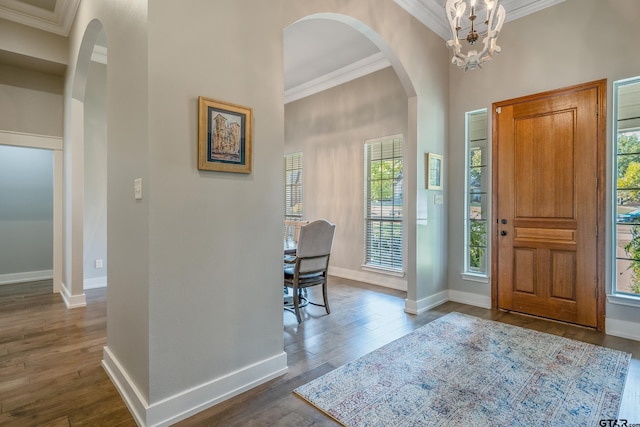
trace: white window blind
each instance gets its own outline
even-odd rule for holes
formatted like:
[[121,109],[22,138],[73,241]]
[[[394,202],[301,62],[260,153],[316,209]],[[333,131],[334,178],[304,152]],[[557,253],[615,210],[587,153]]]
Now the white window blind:
[[285,201],[285,220],[300,220],[302,217],[303,203],[303,170],[302,168],[303,152],[296,152],[285,155]]
[[402,272],[403,268],[403,139],[400,135],[365,141],[364,152],[365,163],[364,167],[365,175],[365,266],[398,272]]

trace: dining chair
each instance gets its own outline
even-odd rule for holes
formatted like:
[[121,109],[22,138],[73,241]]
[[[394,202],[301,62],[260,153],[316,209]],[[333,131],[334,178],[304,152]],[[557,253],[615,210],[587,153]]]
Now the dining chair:
[[[335,225],[325,220],[317,220],[301,227],[295,257],[286,263],[284,269],[284,286],[292,290],[293,304],[298,323],[302,323],[300,309],[308,304],[324,307],[328,315],[330,311],[327,295],[327,274],[335,229]],[[322,285],[323,298],[324,304],[312,302],[302,295],[302,290],[316,285]],[[284,308],[291,311],[289,307]]]

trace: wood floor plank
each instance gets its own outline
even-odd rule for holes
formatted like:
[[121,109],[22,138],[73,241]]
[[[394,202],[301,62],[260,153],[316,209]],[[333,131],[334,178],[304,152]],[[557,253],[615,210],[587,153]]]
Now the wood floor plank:
[[285,375],[257,388],[246,392],[177,424],[181,427],[202,426],[264,426],[268,425],[337,426],[336,422],[294,395],[293,390],[298,386],[318,377],[325,370],[345,364],[428,323],[437,318],[454,311],[568,337],[633,353],[632,368],[625,389],[621,414],[628,414],[630,422],[640,422],[636,407],[640,408],[638,397],[640,388],[640,342],[609,336],[589,329],[498,311],[449,302],[419,315],[404,314],[405,293],[346,280],[331,278],[329,295],[332,312],[329,316],[316,307],[308,307],[303,315],[304,323],[298,325],[293,314],[284,312],[284,339],[288,360],[289,371]]
[[[403,312],[406,293],[342,279],[331,278],[329,292],[332,313],[328,315],[320,307],[307,307],[303,313],[304,322],[298,326],[294,314],[283,312],[283,335],[289,369],[286,374],[180,422],[177,426],[337,426],[337,423],[292,393],[295,388],[408,333],[445,314],[455,311],[567,337],[632,353],[633,358],[623,398],[620,415],[629,419],[629,423],[640,423],[640,342],[607,335],[588,329],[546,320],[449,302],[419,315],[410,315]],[[106,289],[87,290],[87,307],[68,310],[58,295],[53,295],[51,281],[40,281],[27,284],[0,286],[0,426],[68,427],[83,426],[129,427],[136,425],[126,406],[101,366],[103,348],[106,343]],[[311,297],[319,297],[312,289]]]
[[0,286],[0,426],[30,426],[67,427],[76,425],[113,426],[135,426],[136,424],[123,401],[101,366],[102,350],[106,342],[106,289],[87,290],[87,307],[68,310],[59,295],[53,293],[51,280]]

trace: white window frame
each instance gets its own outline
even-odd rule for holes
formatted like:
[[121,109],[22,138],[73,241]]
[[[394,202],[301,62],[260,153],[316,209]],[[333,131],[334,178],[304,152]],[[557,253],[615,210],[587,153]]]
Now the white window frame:
[[[371,160],[369,156],[372,146],[392,142],[393,146],[391,157],[385,156],[380,159],[400,159],[402,163],[401,175],[404,175],[404,144],[403,135],[399,134],[380,138],[366,140],[364,146],[364,254],[363,269],[399,276],[404,276],[405,255],[404,251],[405,243],[404,203],[405,199],[404,179],[397,180],[397,175],[393,179],[397,181],[393,185],[394,196],[390,206],[385,210],[391,212],[390,216],[382,215],[383,210],[381,205],[379,215],[372,211],[370,201],[370,170]],[[371,253],[370,248],[372,248],[370,226],[377,223],[382,226],[392,224],[391,229],[394,236],[400,230],[400,242],[390,243],[396,249],[390,254],[382,255],[382,250],[377,254]],[[380,262],[372,261],[377,256]],[[399,199],[396,191],[400,191]],[[399,144],[400,148],[395,147]]]
[[[490,268],[490,202],[490,180],[488,109],[484,108],[465,113],[465,159],[464,210],[464,268],[461,276],[467,280],[484,283],[488,283]],[[484,204],[481,208],[484,213],[485,229],[484,239],[486,243],[484,250],[485,255],[480,269],[471,265],[471,227],[473,218],[470,217],[472,198],[471,176],[472,172],[471,157],[472,149],[476,148],[472,142],[484,140],[484,148],[481,148],[483,162],[480,166],[484,172],[481,176],[481,191],[472,193],[478,195]],[[480,138],[471,128],[472,118],[481,114],[485,114],[484,138]]]
[[[618,268],[618,259],[626,259],[618,255],[618,227],[620,223],[618,219],[618,147],[619,121],[619,89],[627,85],[634,84],[640,85],[640,76],[632,78],[616,81],[613,84],[613,91],[612,148],[613,152],[611,157],[613,162],[612,167],[612,225],[611,266],[612,275],[611,286],[607,298],[610,303],[636,307],[640,307],[640,294],[636,295],[631,293],[621,292],[617,290],[617,284],[618,276],[624,272],[620,272]],[[632,125],[631,129],[636,129],[640,132],[640,117],[633,119],[638,122]]]

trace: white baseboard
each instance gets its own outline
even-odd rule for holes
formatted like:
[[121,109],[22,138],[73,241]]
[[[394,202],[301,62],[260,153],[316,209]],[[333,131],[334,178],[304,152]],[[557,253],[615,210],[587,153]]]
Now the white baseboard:
[[87,306],[86,299],[86,295],[83,293],[79,295],[73,295],[69,292],[68,288],[65,283],[61,283],[60,295],[62,296],[64,302],[68,309],[83,307]]
[[107,276],[100,276],[102,277],[89,278],[85,278],[83,284],[84,289],[92,289],[103,288],[107,287]]
[[445,290],[423,299],[417,301],[406,299],[405,302],[405,312],[411,314],[420,314],[424,312],[442,304],[448,301],[448,291]]
[[4,274],[0,275],[0,285],[26,282],[51,279],[53,278],[53,270],[43,270],[41,271],[22,272],[20,273]]
[[445,290],[423,299],[416,301],[405,299],[405,312],[412,314],[419,314],[438,306],[448,301],[457,302],[489,309],[491,308],[491,297],[483,295],[453,290]]
[[102,365],[125,401],[136,421],[141,427],[160,427],[169,426],[230,398],[279,376],[287,372],[287,356],[284,352],[213,380],[183,391],[161,401],[150,405],[134,384],[122,366],[109,349],[105,346]]
[[465,304],[480,307],[487,309],[491,309],[492,306],[491,301],[491,297],[474,293],[460,291],[454,290],[448,290],[449,295],[448,298],[451,301]]
[[605,330],[606,334],[633,340],[640,341],[640,324],[638,323],[632,322],[609,318],[606,318],[605,323]]
[[108,347],[104,347],[102,365],[108,375],[125,402],[136,422],[140,426],[146,426],[146,413],[149,406],[146,399],[133,382],[125,370],[118,361],[116,357],[112,354]]
[[330,267],[328,273],[332,276],[358,281],[384,287],[403,291],[407,291],[407,283],[405,278],[365,271],[357,271],[336,267]]

